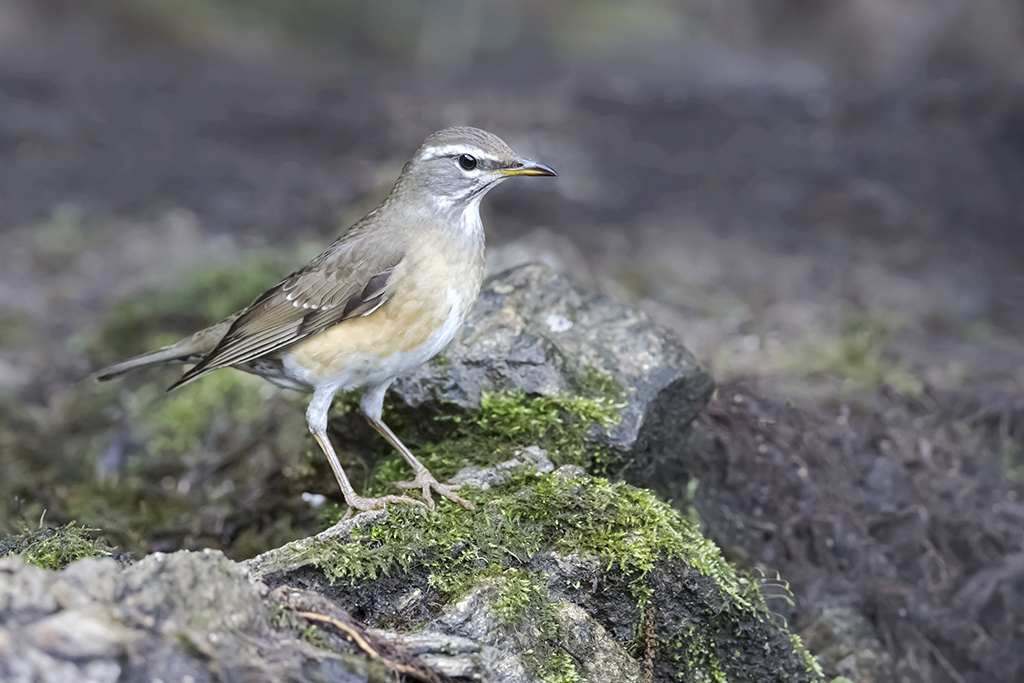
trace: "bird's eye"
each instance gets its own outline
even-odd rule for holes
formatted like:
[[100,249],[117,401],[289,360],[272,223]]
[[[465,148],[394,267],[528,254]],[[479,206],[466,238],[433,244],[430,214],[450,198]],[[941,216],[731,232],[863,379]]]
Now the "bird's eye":
[[463,170],[469,171],[475,169],[478,163],[476,158],[468,154],[463,154],[458,157],[458,163]]

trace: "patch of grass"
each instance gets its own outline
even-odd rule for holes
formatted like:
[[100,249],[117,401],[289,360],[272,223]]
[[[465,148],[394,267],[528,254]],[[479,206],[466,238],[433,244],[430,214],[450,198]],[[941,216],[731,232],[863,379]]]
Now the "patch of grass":
[[108,557],[114,555],[113,549],[103,541],[92,537],[99,529],[79,525],[74,521],[60,527],[30,530],[26,525],[21,532],[0,539],[0,556],[15,554],[21,555],[26,562],[45,569],[59,571],[76,561],[88,557]]
[[885,343],[894,335],[901,325],[898,316],[882,311],[848,311],[843,318],[840,335],[822,337],[810,340],[799,349],[785,355],[782,364],[787,371],[808,374],[821,373],[841,378],[844,392],[876,389],[887,384],[903,394],[918,399],[923,393],[923,383],[884,354]]

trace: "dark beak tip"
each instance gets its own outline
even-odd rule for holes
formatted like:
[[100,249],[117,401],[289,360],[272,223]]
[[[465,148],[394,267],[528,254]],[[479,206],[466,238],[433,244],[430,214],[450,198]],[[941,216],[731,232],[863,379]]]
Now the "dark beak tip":
[[544,164],[536,162],[529,168],[534,171],[536,175],[542,176],[557,177],[558,175],[554,169]]
[[519,159],[514,169],[521,171],[521,175],[549,176],[554,177],[558,176],[557,172],[552,168],[545,164],[527,159]]

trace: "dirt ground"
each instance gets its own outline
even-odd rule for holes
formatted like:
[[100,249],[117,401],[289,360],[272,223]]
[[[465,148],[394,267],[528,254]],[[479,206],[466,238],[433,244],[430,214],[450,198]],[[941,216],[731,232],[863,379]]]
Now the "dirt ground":
[[276,38],[216,45],[153,38],[120,15],[11,0],[0,4],[0,395],[7,404],[40,411],[97,365],[81,340],[119,299],[204,264],[237,258],[260,248],[325,243],[375,203],[422,137],[445,124],[470,123],[499,132],[522,154],[552,164],[561,174],[556,183],[501,188],[485,205],[492,271],[528,259],[543,259],[589,284],[640,306],[711,364],[723,388],[703,417],[687,473],[696,482],[695,505],[713,537],[740,561],[778,580],[778,609],[826,659],[828,673],[876,681],[1006,681],[1024,679],[1024,461],[1024,127],[1024,93],[1006,81],[975,74],[921,78],[895,90],[842,87],[792,88],[770,83],[724,86],[637,71],[628,64],[546,68],[541,55],[480,67],[453,78],[304,51]]

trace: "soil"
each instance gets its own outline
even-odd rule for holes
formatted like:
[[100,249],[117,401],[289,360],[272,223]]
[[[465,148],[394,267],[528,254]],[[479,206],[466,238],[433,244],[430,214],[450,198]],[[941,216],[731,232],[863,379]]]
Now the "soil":
[[[496,264],[538,257],[642,308],[712,365],[723,389],[702,418],[687,472],[698,482],[694,502],[711,536],[743,562],[778,580],[777,608],[825,659],[827,673],[880,681],[1007,681],[1024,679],[1024,518],[1021,449],[1024,438],[1024,138],[1024,97],[1016,86],[981,76],[927,79],[887,93],[838,88],[794,91],[771,85],[715,88],[617,69],[545,68],[538,58],[478,68],[456,82],[381,63],[312,54],[270,39],[251,49],[126,39],[125,26],[90,8],[12,0],[0,10],[0,397],[40,407],[93,368],[77,341],[119,298],[203,263],[236,257],[258,247],[326,241],[372,206],[420,139],[443,124],[470,123],[496,131],[522,153],[557,167],[559,182],[500,189],[484,210]],[[851,312],[882,324],[850,326]],[[876,330],[863,339],[850,330]]]
[[992,456],[1000,440],[995,429],[972,431],[947,419],[955,399],[944,397],[938,409],[891,396],[859,415],[847,407],[811,414],[762,397],[747,383],[720,388],[718,398],[704,414],[697,442],[699,487],[695,503],[713,538],[751,566],[777,569],[788,585],[766,589],[777,609],[803,633],[812,652],[828,652],[837,670],[853,680],[982,681],[982,672],[994,680],[1018,680],[1022,672],[1019,649],[1022,609],[1024,485],[1006,478],[1002,462]]

